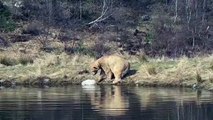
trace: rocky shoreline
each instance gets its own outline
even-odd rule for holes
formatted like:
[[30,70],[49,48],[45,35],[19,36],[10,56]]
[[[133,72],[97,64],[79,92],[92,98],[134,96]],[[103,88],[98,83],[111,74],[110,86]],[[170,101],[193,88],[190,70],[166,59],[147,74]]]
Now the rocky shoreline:
[[[81,75],[80,76],[76,76],[72,78],[63,78],[65,79],[60,78],[56,78],[42,77],[34,78],[23,80],[20,82],[19,80],[11,79],[0,80],[0,87],[12,88],[17,86],[34,87],[59,87],[77,85],[81,85],[81,82],[85,80],[89,76]],[[205,90],[212,91],[213,93],[213,84],[211,83],[204,82],[202,83],[196,83],[192,80],[190,81],[174,82],[176,81],[170,82],[168,82],[156,80],[133,80],[134,78],[133,79],[130,75],[129,77],[123,79],[121,83],[120,83],[116,85],[129,86],[135,86],[154,87],[161,87],[180,88],[191,88],[197,90]],[[112,81],[108,81],[106,80],[99,83],[96,84],[98,85],[112,85]]]

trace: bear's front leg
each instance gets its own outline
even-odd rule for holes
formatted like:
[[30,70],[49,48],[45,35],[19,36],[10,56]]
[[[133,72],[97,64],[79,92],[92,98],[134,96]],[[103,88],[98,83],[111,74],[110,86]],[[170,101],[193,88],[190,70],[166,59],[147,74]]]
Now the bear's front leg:
[[114,79],[113,84],[117,84],[117,83],[121,82],[121,78],[122,74],[121,72],[116,72],[115,74],[114,72],[115,80]]
[[100,73],[100,77],[98,79],[98,83],[104,80],[105,78],[106,80],[106,76],[105,72],[101,69]]
[[106,73],[107,75],[107,81],[111,81],[113,74],[110,70]]

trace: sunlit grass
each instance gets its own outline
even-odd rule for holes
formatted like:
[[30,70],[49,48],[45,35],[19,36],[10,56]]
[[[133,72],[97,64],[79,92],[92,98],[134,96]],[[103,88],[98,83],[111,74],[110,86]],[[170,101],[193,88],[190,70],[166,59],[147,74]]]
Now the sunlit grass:
[[[55,79],[63,81],[64,79],[68,79],[71,81],[78,78],[80,82],[84,79],[96,79],[97,76],[93,76],[90,74],[79,74],[80,71],[85,70],[89,70],[89,64],[96,59],[88,55],[74,54],[68,54],[64,52],[58,53],[49,53],[41,51],[37,52],[37,47],[35,50],[29,53],[15,52],[10,52],[6,51],[0,53],[0,79],[4,79],[15,80],[19,82],[43,77],[47,77],[51,79]],[[128,81],[138,82],[139,81],[145,81],[150,83],[166,84],[172,84],[176,85],[183,84],[192,85],[195,83],[205,83],[208,88],[212,88],[213,78],[213,55],[203,57],[199,57],[189,58],[185,57],[174,59],[164,57],[160,58],[150,58],[144,55],[139,56],[135,56],[124,54],[123,56],[130,62],[131,70],[135,70],[136,73],[125,78]]]
[[[46,76],[51,78],[55,78],[62,79],[66,76],[66,77],[71,78],[77,76],[77,73],[82,70],[87,69],[88,69],[89,63],[95,59],[88,56],[81,55],[75,54],[77,55],[69,55],[65,53],[58,54],[46,53],[41,53],[39,57],[33,59],[33,62],[30,62],[30,64],[11,64],[10,66],[4,65],[6,64],[1,64],[0,69],[0,79],[15,79],[18,81],[22,81],[33,78],[37,78],[42,76]],[[18,58],[13,56],[12,56],[8,56],[14,59]],[[6,62],[8,62],[8,59],[5,59]]]
[[[141,63],[140,67],[136,67],[134,68],[138,68],[138,73],[136,78],[137,80],[146,81],[150,83],[152,83],[158,81],[159,84],[163,83],[164,84],[177,84],[175,85],[185,84],[190,86],[194,84],[194,83],[198,84],[207,83],[212,83],[213,70],[211,68],[211,64],[213,60],[212,54],[208,56],[204,57],[200,57],[190,58],[184,57],[176,59],[170,59],[166,58],[158,59],[149,59],[149,62],[145,63]],[[211,84],[207,86],[209,86],[213,87]]]

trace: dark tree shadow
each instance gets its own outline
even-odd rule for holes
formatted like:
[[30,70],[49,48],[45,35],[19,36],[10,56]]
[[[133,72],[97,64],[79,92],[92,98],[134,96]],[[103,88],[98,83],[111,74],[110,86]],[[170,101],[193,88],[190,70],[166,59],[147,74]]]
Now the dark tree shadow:
[[129,70],[129,71],[125,76],[124,74],[124,78],[127,77],[131,76],[132,75],[136,74],[137,70]]

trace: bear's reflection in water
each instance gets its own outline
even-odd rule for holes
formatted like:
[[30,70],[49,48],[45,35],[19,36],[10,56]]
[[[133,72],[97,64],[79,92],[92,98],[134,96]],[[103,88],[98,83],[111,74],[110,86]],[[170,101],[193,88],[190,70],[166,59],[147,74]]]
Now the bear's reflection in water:
[[[168,103],[175,103],[173,107],[177,107],[177,109],[182,108],[184,109],[186,106],[183,105],[193,104],[199,106],[203,104],[206,104],[212,100],[212,94],[210,94],[206,91],[203,91],[202,94],[198,91],[197,92],[190,89],[178,89],[172,88],[174,89],[152,88],[145,88],[135,87],[131,88],[124,86],[95,86],[94,90],[90,89],[84,89],[84,93],[88,96],[92,106],[95,111],[97,111],[104,116],[120,116],[131,113],[130,109],[136,109],[142,111],[148,111],[153,108],[162,108],[162,107],[170,109],[169,106],[171,105]],[[158,111],[161,112],[166,112],[164,111]]]
[[[84,89],[89,96],[91,101],[91,105],[93,106],[93,109],[97,110],[100,114],[110,116],[118,116],[125,115],[127,110],[128,110],[129,106],[128,98],[125,97],[128,97],[123,94],[125,93],[122,93],[121,86],[116,86],[106,87],[106,88],[102,86],[103,87],[98,86],[95,87],[94,91],[91,89]],[[95,92],[95,89],[97,90],[97,87],[98,87],[98,89],[103,89],[102,92]]]

